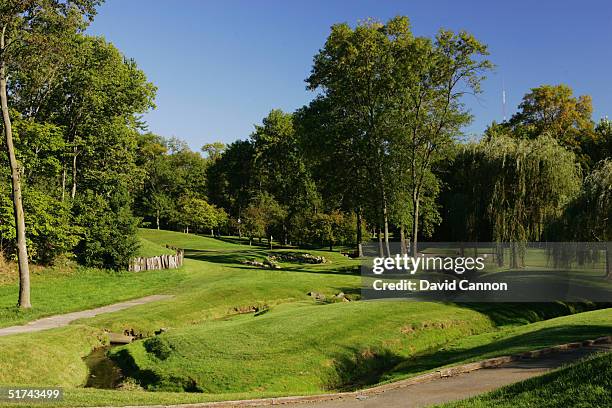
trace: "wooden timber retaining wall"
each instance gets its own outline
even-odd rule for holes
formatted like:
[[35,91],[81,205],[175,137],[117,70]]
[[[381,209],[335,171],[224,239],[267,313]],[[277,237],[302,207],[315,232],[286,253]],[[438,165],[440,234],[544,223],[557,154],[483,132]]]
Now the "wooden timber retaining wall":
[[129,267],[129,271],[139,272],[138,271],[150,270],[173,269],[182,266],[184,255],[184,250],[166,245],[167,248],[175,250],[175,254],[166,254],[148,258],[142,257],[133,258],[130,262]]

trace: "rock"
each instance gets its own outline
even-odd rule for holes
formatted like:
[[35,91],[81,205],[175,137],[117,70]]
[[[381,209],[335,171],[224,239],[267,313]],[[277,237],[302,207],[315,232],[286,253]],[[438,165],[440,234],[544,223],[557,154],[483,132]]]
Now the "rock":
[[326,298],[327,297],[323,294],[318,292],[308,292],[307,295],[315,299],[316,300],[325,300]]
[[278,260],[286,262],[299,263],[319,264],[329,262],[325,257],[313,255],[308,253],[295,252],[293,253],[278,253],[274,255],[269,256],[269,260],[270,259],[274,261]]

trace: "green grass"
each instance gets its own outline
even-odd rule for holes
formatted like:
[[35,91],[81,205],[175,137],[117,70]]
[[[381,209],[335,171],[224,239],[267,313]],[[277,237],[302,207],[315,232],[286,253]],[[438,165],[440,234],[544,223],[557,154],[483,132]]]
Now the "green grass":
[[482,408],[505,408],[538,407],[563,408],[570,407],[607,407],[612,406],[612,353],[594,355],[580,362],[541,376],[532,378],[471,399],[444,405],[447,408],[469,407]]
[[158,339],[169,351],[169,357],[163,360],[154,352],[146,352],[147,342],[139,342],[117,350],[114,355],[135,364],[149,375],[152,371],[156,378],[142,378],[145,382],[152,381],[149,388],[179,391],[190,380],[196,383],[187,385],[208,393],[256,391],[283,392],[295,394],[352,388],[378,382],[379,376],[410,355],[443,345],[448,341],[492,329],[492,322],[484,315],[471,310],[443,304],[402,302],[358,302],[317,305],[305,303],[281,305],[260,316],[250,314],[227,320],[214,321],[161,335]]
[[73,325],[68,327],[41,332],[29,333],[4,337],[0,337],[0,384],[42,386],[52,385],[66,387],[84,383],[88,375],[87,368],[81,358],[90,353],[93,348],[102,345],[106,339],[105,334],[100,330],[92,327],[80,325]]
[[498,330],[458,339],[436,350],[421,354],[402,362],[387,372],[381,381],[390,382],[443,367],[457,365],[503,355],[509,355],[570,342],[596,338],[600,336],[612,334],[612,309],[603,309],[554,318],[525,325],[503,327]]
[[0,286],[0,327],[4,327],[22,324],[46,316],[92,308],[152,294],[168,292],[186,279],[187,273],[184,269],[138,272],[119,272],[80,267],[69,271],[56,271],[52,269],[46,269],[33,274],[31,278],[31,293],[33,308],[25,311],[19,309],[15,306],[18,296],[18,285],[14,283]]
[[138,257],[153,257],[165,254],[174,254],[175,251],[164,246],[153,242],[143,237],[139,237],[139,242],[140,246],[136,255]]
[[[299,393],[310,394],[333,389],[350,389],[414,375],[445,364],[453,364],[548,342],[553,345],[566,339],[592,338],[612,332],[612,310],[608,309],[531,324],[527,323],[580,311],[564,304],[474,305],[404,302],[360,302],[338,303],[317,302],[306,294],[311,291],[323,293],[329,298],[341,291],[354,298],[358,298],[360,285],[359,262],[329,251],[309,250],[305,252],[324,256],[332,262],[316,265],[283,263],[280,270],[254,268],[240,263],[248,259],[264,259],[269,252],[265,247],[244,245],[238,240],[224,240],[166,231],[140,230],[141,237],[160,249],[167,244],[187,249],[185,265],[178,270],[117,273],[83,269],[66,273],[45,269],[33,277],[33,311],[21,314],[12,307],[17,295],[15,284],[0,286],[0,325],[4,326],[46,315],[84,309],[153,293],[173,293],[174,298],[80,321],[65,328],[21,336],[0,337],[0,384],[30,384],[61,385],[66,387],[66,406],[91,405],[165,404],[285,395]],[[124,348],[120,354],[122,362],[131,364],[134,376],[144,379],[143,384],[157,390],[199,389],[208,393],[115,391],[83,389],[86,371],[82,358],[103,341],[102,329],[121,331],[128,328],[143,332],[151,332],[162,327],[169,331],[158,338],[164,343],[145,348],[142,340]],[[252,306],[264,307],[268,311],[259,315],[237,313]],[[162,357],[164,349],[171,351],[165,360],[156,357],[154,350]],[[149,370],[149,378],[143,378],[142,369]],[[14,377],[14,372],[24,372],[22,376]]]

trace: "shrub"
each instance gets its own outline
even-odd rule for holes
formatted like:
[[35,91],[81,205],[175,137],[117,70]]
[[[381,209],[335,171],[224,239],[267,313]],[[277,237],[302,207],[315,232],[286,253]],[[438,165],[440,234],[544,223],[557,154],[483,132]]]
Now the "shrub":
[[144,347],[146,351],[161,360],[165,360],[170,356],[172,352],[172,348],[168,342],[162,338],[158,337],[154,337],[148,339],[144,341]]
[[136,235],[137,231],[138,219],[131,214],[129,195],[118,193],[108,199],[89,190],[77,196],[73,209],[76,224],[80,227],[80,240],[75,250],[79,262],[88,266],[115,269],[125,269],[129,264],[130,259],[134,257],[138,249],[138,239]]

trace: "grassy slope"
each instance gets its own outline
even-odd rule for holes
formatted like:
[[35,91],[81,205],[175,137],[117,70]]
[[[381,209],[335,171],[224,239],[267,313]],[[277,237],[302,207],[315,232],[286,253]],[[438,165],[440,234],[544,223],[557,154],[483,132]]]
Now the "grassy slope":
[[114,272],[88,268],[79,268],[66,273],[56,273],[52,270],[46,270],[32,275],[32,300],[33,308],[26,311],[19,310],[15,306],[18,295],[18,284],[0,285],[0,327],[4,327],[21,324],[45,316],[92,308],[125,300],[157,293],[163,293],[186,279],[186,271],[182,270],[162,271],[149,271],[145,273]]
[[141,257],[152,257],[165,254],[174,254],[174,251],[162,245],[153,242],[141,236],[139,239],[140,246],[139,247],[136,256]]
[[[499,305],[483,308],[440,305],[399,302],[351,303],[317,305],[305,294],[311,290],[331,295],[340,291],[351,294],[359,287],[360,277],[352,272],[357,262],[333,253],[309,251],[332,258],[332,263],[320,265],[286,265],[284,270],[266,270],[248,267],[239,263],[242,259],[264,258],[266,251],[261,248],[228,243],[209,238],[162,231],[144,230],[140,233],[150,241],[161,245],[166,243],[186,248],[189,258],[180,270],[131,274],[121,278],[109,277],[92,282],[84,277],[79,292],[73,291],[74,276],[46,277],[38,282],[41,293],[50,285],[56,285],[54,295],[39,298],[37,307],[46,308],[54,304],[56,309],[85,308],[87,302],[101,302],[100,296],[111,298],[122,291],[137,296],[160,291],[177,294],[174,299],[138,307],[84,321],[91,333],[87,344],[96,344],[99,328],[119,330],[129,327],[144,331],[168,326],[167,338],[186,355],[173,362],[174,356],[162,363],[149,358],[137,343],[130,347],[141,364],[148,364],[163,375],[179,368],[194,369],[188,362],[190,352],[208,359],[214,382],[198,385],[223,394],[206,394],[125,392],[68,388],[66,405],[87,405],[143,403],[169,403],[280,395],[302,390],[313,392],[331,385],[337,387],[363,384],[412,374],[414,370],[390,370],[389,362],[400,368],[419,356],[434,355],[427,345],[439,345],[475,333],[493,329],[493,325],[541,318],[542,306],[525,305],[520,307]],[[34,367],[21,384],[60,384],[76,387],[84,382],[83,371],[64,369],[88,353],[82,339],[83,326],[73,325],[67,328],[32,335],[40,349],[56,357],[46,364],[35,351],[25,347],[11,359],[0,353],[0,383],[14,383],[12,372],[26,366]],[[576,315],[582,326],[593,326],[592,331],[576,330],[574,334],[590,337],[611,332],[612,310]],[[242,360],[243,370],[235,375],[224,371],[236,366],[232,359],[241,356],[237,351],[225,353],[226,348],[262,356],[270,355],[276,363],[259,368]],[[252,315],[232,316],[235,307],[268,304],[272,310],[258,317]],[[235,379],[251,373],[263,374],[261,381],[251,379],[241,380],[248,393],[236,393]],[[336,374],[335,367],[358,369],[352,378]],[[476,348],[492,339],[483,337],[464,347]],[[18,337],[0,338],[0,350],[12,342]],[[546,317],[565,312],[563,308],[553,307]],[[322,365],[328,369],[322,377],[312,373]],[[293,359],[282,356],[282,350],[295,350]],[[68,340],[63,342],[52,339],[59,332]],[[453,329],[442,329],[441,322],[452,322]],[[207,357],[208,347],[217,353]],[[280,365],[295,365],[300,371]],[[549,337],[548,341],[556,344],[557,338]],[[65,299],[62,304],[55,301],[56,297]],[[35,370],[44,363],[46,370]],[[482,351],[495,354],[493,348]]]
[[577,363],[545,375],[529,379],[471,399],[445,405],[444,407],[506,408],[537,407],[563,408],[568,407],[599,407],[612,406],[612,352],[604,355],[596,355]]
[[171,349],[170,357],[161,361],[154,353],[148,353],[141,342],[126,347],[141,369],[153,371],[161,377],[155,384],[160,389],[177,390],[177,379],[192,379],[202,391],[213,393],[249,391],[282,391],[294,394],[320,392],[376,382],[379,374],[410,355],[444,344],[448,341],[492,329],[491,320],[476,311],[443,304],[400,302],[353,302],[325,305],[301,304],[281,305],[260,316],[244,315],[230,320],[210,322],[163,335],[158,338]]
[[[27,311],[21,311],[15,307],[18,291],[18,283],[14,280],[0,285],[0,327],[4,327],[21,324],[45,316],[92,308],[134,298],[162,292],[173,288],[185,279],[187,271],[181,270],[157,271],[149,271],[145,273],[135,273],[108,271],[83,267],[71,268],[61,267],[44,269],[34,267],[32,271],[32,300],[33,308]],[[160,244],[141,238],[141,245],[138,255],[147,257],[174,252]]]
[[508,355],[547,347],[568,342],[585,340],[612,334],[612,309],[602,309],[552,319],[519,326],[508,326],[495,331],[467,337],[454,341],[432,353],[425,353],[400,363],[381,378],[383,382],[395,381],[409,376],[447,366],[451,366],[502,355]]
[[101,330],[87,326],[75,325],[68,327],[41,332],[23,334],[4,337],[0,337],[0,384],[39,386],[47,386],[51,385],[67,387],[85,382],[88,373],[87,368],[83,362],[82,357],[90,353],[92,349],[101,345],[105,340],[105,335]]

